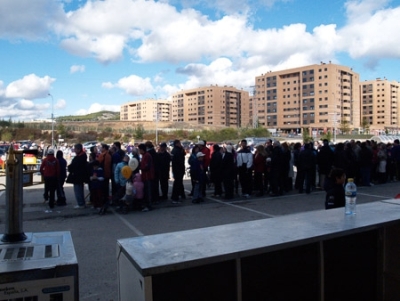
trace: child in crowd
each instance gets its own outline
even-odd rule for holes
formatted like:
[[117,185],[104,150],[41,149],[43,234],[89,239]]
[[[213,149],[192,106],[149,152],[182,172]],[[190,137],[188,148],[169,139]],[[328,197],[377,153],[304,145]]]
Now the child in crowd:
[[90,202],[92,203],[93,207],[99,210],[103,206],[102,185],[102,184],[104,180],[104,173],[102,169],[98,160],[91,161],[92,169],[90,173],[90,181],[89,185],[90,193]]
[[127,213],[130,209],[134,210],[137,209],[141,209],[144,202],[144,184],[141,178],[141,173],[132,173],[131,177],[127,181],[126,183],[125,196],[121,199],[122,203],[121,213]]

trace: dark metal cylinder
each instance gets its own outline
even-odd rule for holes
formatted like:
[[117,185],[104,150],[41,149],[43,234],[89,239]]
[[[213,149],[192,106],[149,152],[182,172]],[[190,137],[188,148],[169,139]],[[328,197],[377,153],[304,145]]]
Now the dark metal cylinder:
[[23,231],[23,152],[14,150],[12,146],[10,148],[7,161],[6,176],[6,205],[5,228],[5,233],[1,240],[4,242],[17,242],[26,240],[27,237]]

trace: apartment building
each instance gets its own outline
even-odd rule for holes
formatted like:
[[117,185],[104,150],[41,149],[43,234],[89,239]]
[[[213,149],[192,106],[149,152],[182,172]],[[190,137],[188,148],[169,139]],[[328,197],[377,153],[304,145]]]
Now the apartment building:
[[371,131],[384,132],[387,130],[389,132],[398,134],[399,128],[399,100],[400,84],[395,81],[389,81],[385,79],[376,78],[378,79],[365,81],[360,83],[361,109],[362,123],[363,127],[369,127]]
[[231,86],[224,86],[212,85],[210,86],[180,91],[172,95],[172,122],[188,122],[186,123],[208,126],[237,127],[246,126],[249,124],[249,92],[237,89]]
[[250,114],[257,119],[259,124],[267,128],[288,132],[300,132],[302,128],[321,131],[332,130],[344,122],[351,128],[360,128],[360,109],[359,74],[348,67],[322,62],[318,64],[284,70],[265,73],[255,77],[255,96]]
[[172,102],[167,100],[146,99],[148,100],[142,100],[129,102],[121,105],[120,118],[121,121],[152,121],[171,122],[171,114]]

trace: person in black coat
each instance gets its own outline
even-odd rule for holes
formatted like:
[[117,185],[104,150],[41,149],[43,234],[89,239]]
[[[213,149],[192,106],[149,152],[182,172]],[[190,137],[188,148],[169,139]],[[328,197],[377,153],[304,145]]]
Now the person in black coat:
[[348,156],[347,156],[345,151],[345,147],[344,143],[339,143],[335,146],[334,155],[334,159],[333,166],[336,168],[340,168],[344,170],[347,168],[350,162],[348,160]]
[[300,189],[300,179],[299,174],[298,161],[299,155],[301,151],[301,144],[298,142],[294,144],[293,151],[293,164],[296,168],[296,173],[295,184],[294,188],[298,190]]
[[67,175],[67,162],[63,157],[63,152],[59,149],[56,154],[56,158],[58,159],[59,165],[59,169],[60,173],[58,178],[57,195],[57,200],[56,204],[59,206],[65,206],[66,204],[66,199],[64,189],[64,185]]
[[87,165],[88,165],[86,152],[83,149],[83,145],[79,143],[74,145],[75,156],[72,160],[70,165],[68,165],[68,172],[72,174],[72,179],[75,197],[78,204],[73,208],[78,209],[85,208],[84,184],[89,182],[89,177]]
[[[171,156],[169,152],[167,150],[167,144],[165,143],[161,143],[159,149],[157,153],[158,161],[159,166],[155,168],[158,169],[159,181],[159,183],[161,190],[160,200],[167,200],[168,198],[168,184],[170,169]],[[156,187],[157,187],[158,190],[158,184]]]
[[343,169],[336,169],[336,168],[332,170],[330,175],[330,179],[329,179],[332,183],[331,187],[327,190],[325,202],[325,209],[331,209],[335,208],[344,207],[345,205],[345,193],[344,184],[346,180],[346,175]]
[[181,140],[175,140],[173,144],[174,146],[171,152],[172,160],[172,170],[174,179],[172,191],[171,199],[173,203],[180,203],[179,198],[186,199],[183,182],[183,178],[185,173],[185,159],[186,153],[180,141]]
[[222,174],[223,183],[225,194],[224,198],[228,200],[233,199],[234,195],[234,178],[236,177],[236,173],[235,160],[233,153],[233,147],[230,145],[226,145],[224,149],[224,151],[221,164]]
[[347,158],[347,162],[348,162],[345,169],[344,168],[347,177],[355,179],[356,182],[357,180],[356,178],[358,166],[357,160],[357,157],[350,143],[346,143],[345,146],[345,155]]
[[372,150],[370,150],[367,146],[366,142],[362,142],[361,145],[361,149],[359,155],[359,161],[360,171],[362,179],[362,182],[361,182],[363,186],[371,186],[371,170],[373,165],[372,161],[373,159],[373,155]]
[[285,171],[283,169],[284,161],[284,157],[282,149],[279,141],[274,141],[273,143],[273,147],[272,149],[270,159],[271,157],[270,166],[271,190],[270,194],[271,196],[275,196],[282,195],[283,193],[284,188],[284,184],[282,180],[282,175]]
[[303,193],[304,181],[306,188],[306,192],[307,194],[311,192],[311,188],[313,185],[312,181],[315,179],[314,175],[316,168],[316,156],[314,152],[310,143],[306,143],[304,146],[304,150],[300,152],[298,159],[298,167],[297,165],[299,180],[299,193]]
[[317,154],[317,160],[319,176],[319,185],[322,189],[324,187],[324,183],[325,179],[329,174],[332,168],[332,164],[334,160],[334,155],[333,151],[329,145],[328,139],[324,139],[323,141],[323,145],[319,150]]
[[220,197],[222,194],[222,155],[220,147],[217,143],[213,145],[213,150],[214,150],[211,156],[209,169],[210,167],[210,177],[211,181],[214,185],[214,192],[213,196],[216,197]]
[[154,178],[152,181],[152,203],[156,203],[155,204],[159,202],[159,170],[160,172],[159,166],[160,164],[159,159],[153,145],[151,141],[147,141],[145,144],[146,148],[146,151],[151,155],[152,159],[152,161],[155,167],[154,170]]

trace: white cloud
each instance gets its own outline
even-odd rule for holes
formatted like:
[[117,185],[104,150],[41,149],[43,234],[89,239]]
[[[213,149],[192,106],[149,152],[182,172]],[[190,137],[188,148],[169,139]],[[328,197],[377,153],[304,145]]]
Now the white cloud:
[[0,110],[0,118],[2,119],[6,118],[10,118],[14,121],[32,120],[40,118],[44,116],[44,111],[48,108],[49,104],[38,104],[31,100],[27,99],[22,99],[18,101],[10,100],[6,103],[2,101],[2,110]]
[[52,83],[56,80],[48,76],[40,77],[34,74],[30,74],[23,77],[22,79],[14,81],[7,86],[5,92],[5,96],[9,98],[25,98],[29,99],[42,98],[47,97]]
[[54,109],[57,110],[66,108],[66,104],[67,104],[65,100],[63,99],[59,99],[54,106]]
[[102,82],[102,87],[108,89],[110,89],[114,88],[114,84],[113,84],[110,82],[104,82],[103,84]]
[[96,59],[103,63],[109,63],[118,60],[122,58],[123,51],[125,44],[125,39],[123,36],[111,35],[104,35],[96,37],[92,37],[85,35],[81,35],[75,38],[70,38],[65,40],[61,42],[61,46],[71,53],[76,55],[83,56],[88,56],[93,53]]
[[75,112],[76,115],[84,115],[98,112],[106,110],[109,111],[119,112],[120,110],[120,105],[107,105],[96,103],[92,103],[88,110],[82,109],[81,109]]
[[0,80],[0,101],[2,97],[5,96],[5,91],[4,88],[3,90],[4,82]]
[[72,74],[77,72],[81,72],[81,73],[85,72],[85,66],[83,65],[72,65],[70,68],[70,73]]
[[119,79],[117,83],[113,84],[109,82],[106,82],[102,84],[103,87],[108,89],[115,88],[119,88],[125,91],[127,94],[137,96],[148,94],[153,92],[155,90],[154,89],[151,83],[151,79],[149,78],[143,78],[136,75],[133,75]]
[[18,102],[17,107],[22,110],[30,110],[34,109],[35,105],[33,101],[29,100],[23,99]]
[[[64,13],[61,2],[50,0],[3,0],[0,12],[0,37],[10,37],[14,39],[44,39],[55,34],[63,48],[74,55],[92,57],[102,63],[109,63],[124,59],[137,69],[130,68],[134,74],[115,80],[104,79],[102,87],[108,89],[121,89],[127,94],[135,96],[162,95],[166,97],[177,90],[213,84],[234,86],[242,89],[254,84],[254,77],[262,73],[326,61],[340,62],[336,56],[343,53],[367,61],[372,67],[382,58],[400,58],[399,30],[400,8],[398,4],[389,7],[390,0],[352,0],[344,3],[346,24],[340,28],[333,24],[323,24],[310,29],[302,23],[288,24],[279,28],[258,28],[252,23],[253,13],[249,8],[255,4],[270,7],[279,1],[284,2],[291,0],[268,0],[250,1],[218,0],[211,2],[204,0],[185,0],[182,5],[186,9],[179,10],[173,6],[174,0],[155,1],[135,0],[82,1],[78,9]],[[42,77],[30,74],[5,86],[0,80],[0,103],[6,107],[15,105],[10,112],[20,107],[29,107],[31,99],[46,98],[55,79],[48,76]],[[154,63],[146,72],[140,73],[137,62],[144,63],[162,62],[162,67],[171,70],[176,69],[180,83],[175,80],[172,71],[168,76],[157,70]],[[212,11],[215,15],[206,15],[199,10],[202,5],[215,8],[218,12]],[[86,72],[84,65],[72,65],[69,73]],[[56,108],[62,109],[66,107],[66,100],[57,100]],[[132,56],[130,61],[123,57],[129,52]],[[17,104],[17,99],[24,99]],[[81,114],[87,114],[90,109]]]
[[[216,60],[220,57],[228,57],[236,63],[249,66],[257,64],[272,66],[288,66],[294,63],[293,58],[302,58],[296,65],[304,63],[313,63],[323,60],[335,60],[335,54],[342,51],[348,52],[354,57],[376,56],[383,49],[386,56],[397,57],[400,44],[396,44],[400,31],[396,31],[399,15],[398,8],[382,9],[391,1],[387,0],[352,0],[345,3],[346,14],[349,23],[338,31],[335,25],[321,25],[310,30],[303,24],[289,24],[281,28],[254,28],[249,21],[251,17],[249,7],[270,7],[278,2],[287,2],[292,0],[273,0],[243,1],[239,4],[233,0],[218,0],[211,3],[203,0],[187,0],[182,2],[185,9],[179,11],[170,3],[139,0],[107,0],[84,2],[80,8],[66,13],[55,22],[51,19],[55,33],[61,36],[61,46],[72,54],[82,56],[91,56],[103,63],[108,63],[123,59],[124,49],[133,54],[136,61],[145,62],[203,62]],[[225,13],[222,17],[213,19],[190,7],[199,8],[207,4]],[[25,1],[25,5],[34,11],[42,9],[51,0]],[[59,16],[60,6],[53,5],[48,10],[52,16]],[[16,11],[18,7],[10,0],[6,0],[8,10]],[[83,71],[82,66],[71,66],[71,73]],[[30,2],[39,2],[35,6]]]
[[30,40],[47,39],[47,33],[49,29],[48,25],[63,19],[65,15],[61,5],[58,1],[48,0],[37,0],[33,1],[29,0],[1,0],[0,19],[0,37],[3,37],[13,39],[19,39],[21,38]]
[[380,10],[390,2],[390,0],[349,0],[344,4],[346,11],[347,17],[350,23],[355,22],[357,23],[364,20],[368,19],[376,12]]
[[158,74],[154,76],[153,81],[156,83],[162,83],[164,80],[163,76],[159,74]]
[[[338,31],[340,38],[340,50],[348,52],[352,58],[365,58],[370,61],[376,61],[383,58],[400,58],[400,45],[398,42],[400,39],[399,22],[400,18],[400,7],[390,8],[378,8],[377,4],[383,5],[388,1],[377,1],[377,3],[370,1],[360,2],[351,1],[347,4],[349,19],[349,23]],[[360,9],[360,13],[357,18],[356,9]]]

